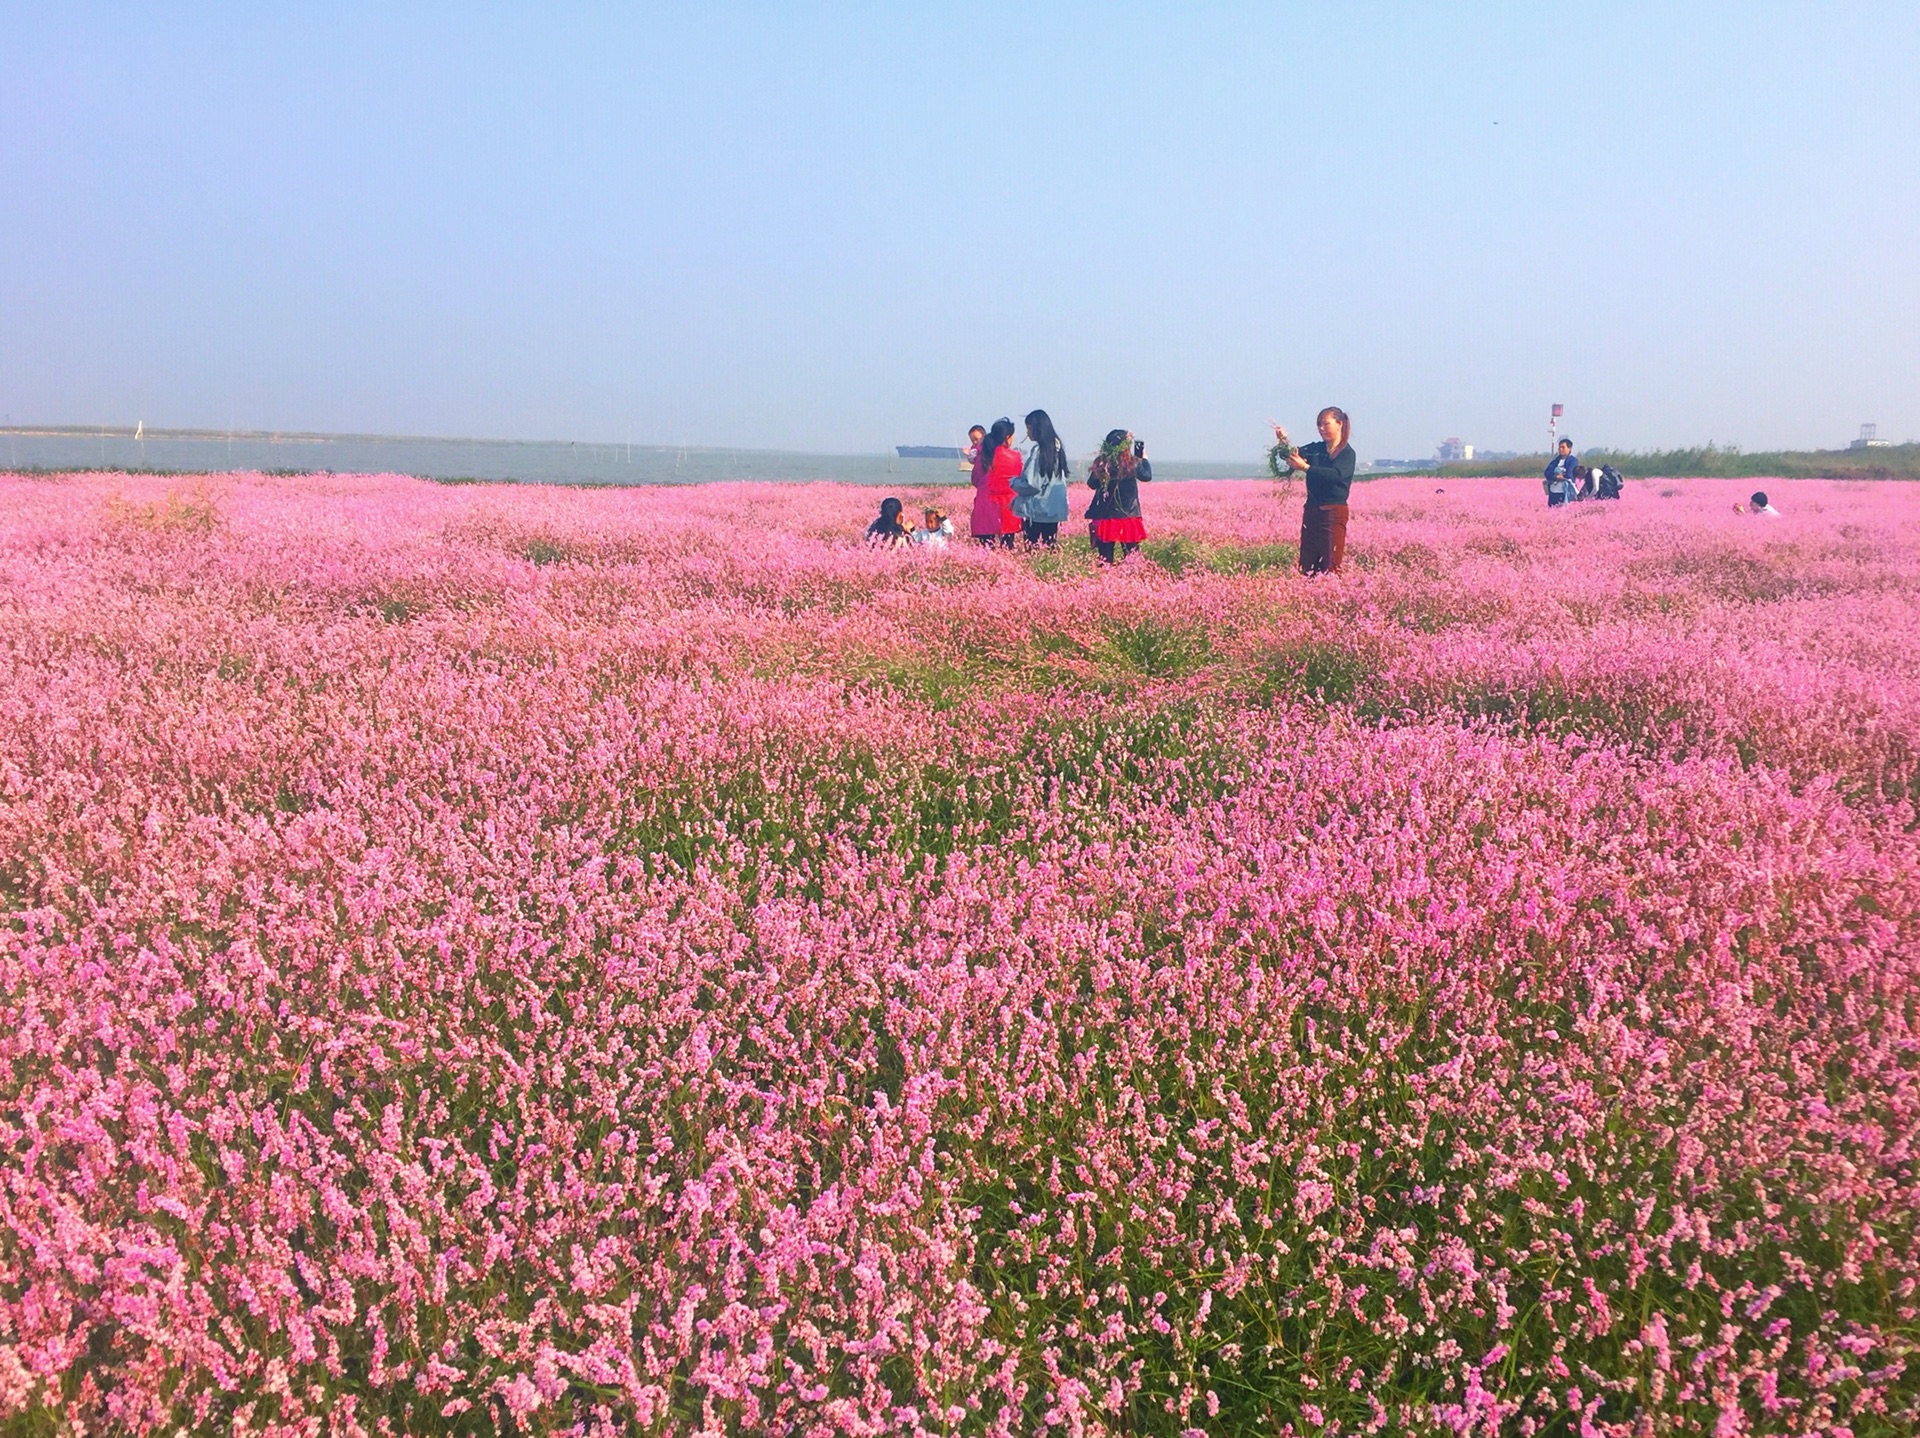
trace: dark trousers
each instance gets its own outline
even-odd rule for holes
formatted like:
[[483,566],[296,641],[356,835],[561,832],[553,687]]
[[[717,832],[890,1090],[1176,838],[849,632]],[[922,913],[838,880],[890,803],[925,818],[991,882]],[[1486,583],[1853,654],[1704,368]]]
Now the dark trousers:
[[1548,507],[1556,507],[1567,503],[1567,493],[1562,489],[1556,488],[1548,491],[1547,498]]
[[1045,522],[1029,520],[1022,520],[1022,533],[1028,546],[1041,545],[1052,548],[1057,545],[1058,522]]
[[1140,545],[1136,542],[1094,540],[1093,544],[1103,562],[1110,564],[1116,563],[1118,559],[1131,555]]
[[1008,533],[997,535],[978,535],[974,536],[977,543],[988,548],[998,547],[1010,549],[1014,547],[1015,535]]
[[1349,513],[1347,504],[1318,504],[1309,501],[1304,508],[1299,553],[1300,571],[1305,574],[1342,572]]

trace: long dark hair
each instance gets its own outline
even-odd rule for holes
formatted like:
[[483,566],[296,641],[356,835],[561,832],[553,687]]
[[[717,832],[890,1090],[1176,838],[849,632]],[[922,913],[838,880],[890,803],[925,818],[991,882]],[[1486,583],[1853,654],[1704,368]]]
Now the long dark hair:
[[1135,473],[1138,464],[1133,451],[1131,432],[1117,428],[1108,432],[1097,455],[1090,465],[1088,477],[1089,483],[1101,489]]
[[1048,478],[1065,478],[1071,473],[1064,446],[1050,418],[1044,410],[1036,410],[1026,415],[1025,422],[1029,433],[1038,446],[1038,469],[1041,476]]
[[1339,445],[1329,450],[1329,457],[1338,453],[1351,443],[1351,423],[1346,411],[1336,406],[1328,406],[1321,411],[1316,419],[1316,423],[1330,415],[1339,421],[1341,428],[1341,439]]
[[903,511],[903,503],[899,498],[890,496],[883,500],[878,517],[868,527],[867,534],[869,538],[881,537],[904,536],[907,532],[900,518]]
[[1014,433],[1014,424],[1010,418],[1003,417],[995,421],[981,447],[979,462],[983,470],[990,470],[997,451],[1011,440]]

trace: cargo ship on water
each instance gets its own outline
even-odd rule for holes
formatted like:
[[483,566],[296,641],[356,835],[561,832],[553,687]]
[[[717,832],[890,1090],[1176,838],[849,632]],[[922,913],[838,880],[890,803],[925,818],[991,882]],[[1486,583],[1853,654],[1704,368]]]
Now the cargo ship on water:
[[933,459],[956,460],[961,459],[961,449],[952,446],[904,445],[896,445],[897,457],[904,459]]

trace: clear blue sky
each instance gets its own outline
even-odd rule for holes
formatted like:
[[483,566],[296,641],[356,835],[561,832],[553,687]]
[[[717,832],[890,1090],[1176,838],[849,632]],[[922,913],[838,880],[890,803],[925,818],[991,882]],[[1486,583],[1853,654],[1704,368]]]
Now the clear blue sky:
[[731,5],[634,7],[14,5],[0,7],[0,411],[16,421],[238,426],[856,450],[951,440],[966,421],[1047,406],[1076,451],[1123,424],[1168,458],[1257,457],[1269,415],[1305,428],[1323,402],[1349,408],[1363,457],[1424,455],[1449,434],[1492,448],[1538,447],[1552,400],[1581,444],[1835,445],[1868,419],[1898,440],[1920,433],[1920,5],[1645,5]]

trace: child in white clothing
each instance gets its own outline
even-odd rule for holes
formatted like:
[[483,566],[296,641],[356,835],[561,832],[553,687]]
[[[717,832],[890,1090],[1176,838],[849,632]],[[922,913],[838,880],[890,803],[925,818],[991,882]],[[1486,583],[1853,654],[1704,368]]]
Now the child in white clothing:
[[944,548],[954,536],[953,526],[943,510],[928,507],[923,513],[923,526],[915,528],[911,535],[912,543],[917,546]]

